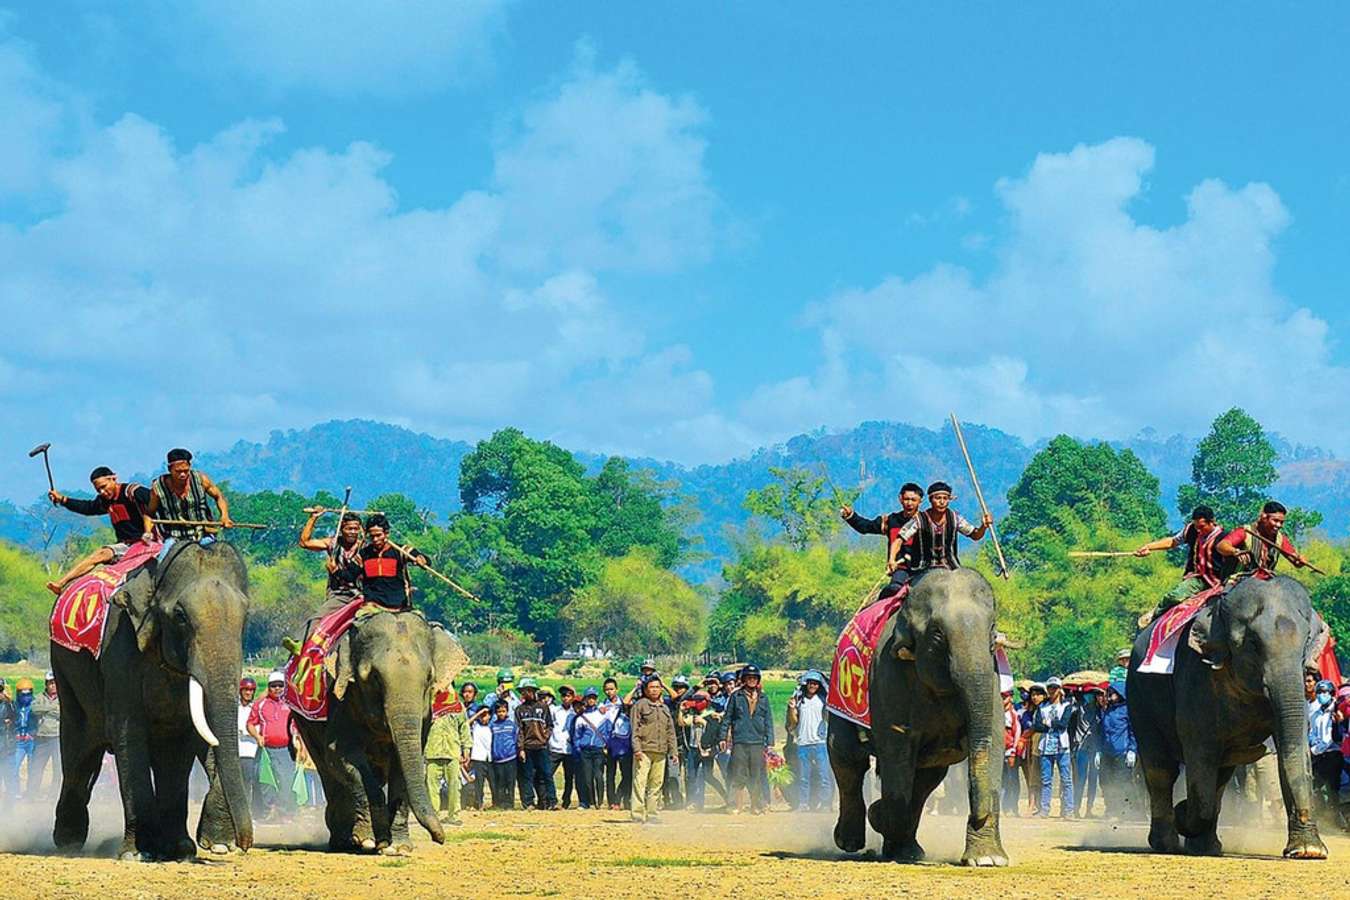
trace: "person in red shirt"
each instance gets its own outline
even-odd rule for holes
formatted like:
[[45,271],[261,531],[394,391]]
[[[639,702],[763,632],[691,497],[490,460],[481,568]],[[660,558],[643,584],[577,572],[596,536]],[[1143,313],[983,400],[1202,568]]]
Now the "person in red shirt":
[[1297,569],[1307,565],[1307,560],[1294,547],[1282,530],[1287,514],[1287,508],[1275,500],[1266,503],[1256,522],[1233,529],[1220,540],[1215,548],[1217,555],[1236,562],[1228,564],[1234,569],[1228,576],[1253,575],[1264,580],[1272,577],[1281,557],[1286,557]]
[[263,785],[264,801],[272,814],[282,821],[292,821],[296,809],[292,785],[295,775],[295,766],[291,753],[290,730],[291,711],[282,698],[285,682],[283,673],[275,671],[269,675],[267,694],[253,705],[247,724],[247,731],[258,743],[261,752],[266,754],[275,780],[275,786]]

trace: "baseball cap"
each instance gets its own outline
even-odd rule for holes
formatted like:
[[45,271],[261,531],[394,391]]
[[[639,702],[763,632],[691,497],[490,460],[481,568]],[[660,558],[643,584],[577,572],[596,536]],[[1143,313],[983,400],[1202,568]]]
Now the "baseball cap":
[[269,686],[273,684],[285,684],[285,675],[280,671],[272,671],[268,677],[268,682]]
[[498,683],[504,683],[514,681],[514,675],[511,669],[507,668],[501,668],[497,674],[497,679]]
[[522,689],[531,688],[537,688],[537,682],[531,677],[526,676],[521,679],[518,686]]
[[583,698],[588,697],[598,697],[598,692],[595,687],[591,686],[586,688],[583,692]]
[[760,669],[755,664],[747,664],[742,668],[741,673],[742,678],[751,677],[761,677]]
[[1132,651],[1130,647],[1124,647],[1117,651],[1116,658],[1119,659],[1123,657],[1127,658],[1131,655]]
[[677,675],[672,681],[673,686],[682,686],[689,687],[689,681],[685,676]]
[[1046,686],[1049,687],[1062,687],[1063,682],[1059,676],[1053,676],[1047,679]]
[[44,677],[46,681],[54,681],[55,679],[54,672],[51,670],[47,670]]
[[1047,689],[1045,684],[1040,682],[1035,682],[1029,688],[1030,692],[1037,692],[1046,693]]
[[656,669],[656,665],[653,658],[646,658],[642,663],[640,668],[650,668],[654,670]]
[[725,672],[721,674],[720,679],[723,684],[735,682],[735,675],[730,672]]

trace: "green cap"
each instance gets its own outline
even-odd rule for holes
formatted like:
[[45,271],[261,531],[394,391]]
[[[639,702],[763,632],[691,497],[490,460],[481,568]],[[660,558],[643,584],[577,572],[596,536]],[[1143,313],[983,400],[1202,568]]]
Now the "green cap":
[[497,674],[497,683],[513,681],[515,676],[510,668],[500,668]]
[[537,682],[531,677],[528,676],[521,679],[518,685],[518,687],[522,689],[529,688],[537,688]]

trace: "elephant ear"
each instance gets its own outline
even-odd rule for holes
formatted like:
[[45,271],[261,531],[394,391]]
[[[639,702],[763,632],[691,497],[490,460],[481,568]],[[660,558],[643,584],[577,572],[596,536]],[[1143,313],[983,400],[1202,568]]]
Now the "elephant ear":
[[1330,628],[1318,612],[1313,609],[1308,636],[1305,642],[1304,655],[1304,668],[1321,670],[1321,661],[1331,636]]
[[457,640],[445,629],[439,625],[432,624],[432,657],[434,689],[438,692],[448,690],[454,679],[469,663],[468,657]]
[[155,579],[153,571],[142,570],[130,578],[113,596],[113,602],[125,609],[132,623],[139,650],[143,653],[147,650],[157,631],[158,626],[154,600],[155,592]]
[[327,675],[331,680],[331,689],[333,697],[338,700],[342,700],[348,687],[353,680],[351,644],[351,633],[350,628],[328,652],[324,659],[324,668]]
[[1245,638],[1245,627],[1226,614],[1222,601],[1212,601],[1203,607],[1192,622],[1187,637],[1187,644],[1206,661],[1217,667],[1222,665],[1230,658],[1234,646],[1242,643]]

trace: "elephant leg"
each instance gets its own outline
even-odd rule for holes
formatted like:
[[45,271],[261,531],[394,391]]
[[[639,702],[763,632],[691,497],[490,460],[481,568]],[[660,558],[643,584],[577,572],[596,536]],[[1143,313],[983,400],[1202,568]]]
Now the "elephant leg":
[[100,773],[106,748],[101,736],[95,736],[87,726],[73,732],[64,727],[60,739],[62,747],[61,764],[61,788],[56,808],[53,835],[54,844],[60,849],[77,850],[83,847],[87,839],[89,822],[88,808],[92,791]]
[[910,740],[887,741],[887,746],[878,748],[877,772],[882,796],[870,806],[868,813],[869,822],[883,837],[882,857],[888,859],[896,859],[903,848],[903,833],[915,784],[916,772]]
[[[154,787],[152,782],[148,724],[144,707],[140,661],[131,636],[120,634],[103,652],[103,680],[107,702],[105,714],[109,742],[113,749],[124,814],[124,835],[118,858],[125,860],[152,858],[157,848],[157,824]],[[122,645],[129,642],[132,646],[128,648]]]
[[228,807],[223,786],[217,774],[215,754],[207,748],[199,751],[196,758],[202,765],[208,780],[208,790],[203,802],[196,833],[197,845],[202,849],[221,854],[235,848],[235,836],[233,820]]
[[408,823],[410,808],[405,786],[406,782],[401,767],[395,757],[388,766],[387,791],[388,800],[389,842],[384,852],[390,855],[401,855],[412,852],[412,844]]
[[839,793],[839,812],[833,835],[836,846],[848,853],[861,851],[866,845],[866,811],[863,794],[863,782],[871,763],[871,758],[859,738],[857,725],[831,715],[828,727],[828,752],[830,764]]
[[1149,797],[1151,823],[1148,839],[1149,846],[1156,852],[1173,854],[1181,852],[1181,845],[1172,798],[1174,786],[1179,773],[1179,767],[1175,761],[1159,757],[1146,757],[1141,752],[1140,760]]
[[892,858],[902,862],[917,862],[924,859],[925,851],[917,841],[917,833],[925,805],[929,797],[946,776],[949,767],[942,767],[918,769],[914,772],[913,786],[907,808],[896,811],[900,819],[897,830],[896,850]]
[[188,785],[195,756],[194,742],[186,735],[179,735],[153,742],[151,762],[156,792],[155,803],[160,835],[160,856],[172,860],[190,859],[196,856],[196,845],[187,832],[188,802]]
[[1200,855],[1217,855],[1222,851],[1215,833],[1218,816],[1218,782],[1220,771],[1216,761],[1209,758],[1195,759],[1187,759],[1185,764],[1186,797],[1175,806],[1174,814],[1177,829],[1184,838],[1187,852]]
[[[106,747],[101,697],[97,697],[98,667],[92,656],[76,654],[62,648],[53,647],[52,662],[63,701],[61,705],[60,761],[61,781],[53,831],[54,844],[60,849],[75,850],[82,848],[87,840],[89,821],[88,807],[92,790],[100,772]],[[11,759],[0,760],[0,765],[11,765]]]
[[349,758],[344,756],[340,763],[341,777],[348,785],[352,800],[351,831],[353,842],[366,851],[378,849],[381,838],[387,846],[388,838],[387,806],[384,797],[384,786],[366,758],[363,750]]

